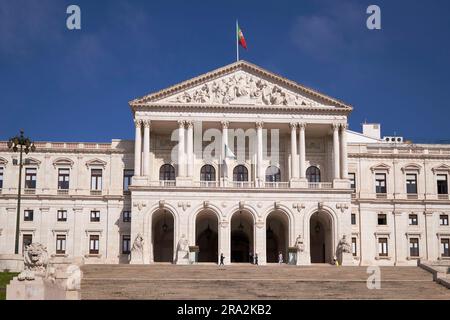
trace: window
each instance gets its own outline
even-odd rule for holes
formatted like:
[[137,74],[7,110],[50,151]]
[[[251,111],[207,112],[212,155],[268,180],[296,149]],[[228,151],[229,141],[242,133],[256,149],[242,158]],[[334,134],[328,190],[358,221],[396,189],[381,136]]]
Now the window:
[[131,222],[131,212],[129,211],[123,211],[123,222]]
[[168,164],[165,164],[160,167],[160,180],[167,181],[174,181],[175,179],[175,169],[172,165]]
[[357,239],[356,237],[352,237],[352,252],[353,256],[357,256]]
[[99,235],[90,235],[89,242],[89,254],[99,254]]
[[235,167],[233,171],[233,181],[239,182],[243,182],[248,181],[248,171],[246,167],[242,165],[239,165]]
[[200,177],[200,181],[214,181],[216,180],[215,169],[212,165],[205,165],[201,168]]
[[130,186],[132,182],[132,178],[134,174],[134,170],[132,170],[126,169],[125,171],[124,169],[123,184],[123,191],[129,191],[129,186]]
[[65,254],[66,250],[66,235],[57,235],[56,240],[56,254]]
[[348,175],[350,182],[350,188],[354,190],[355,192],[356,190],[356,174],[354,173],[348,173]]
[[407,194],[417,194],[417,175],[415,174],[407,174],[406,177],[406,184]]
[[96,211],[91,211],[90,216],[90,221],[93,222],[100,222],[100,211],[98,211],[94,210]]
[[352,225],[356,225],[356,214],[351,214],[351,223]]
[[443,226],[448,226],[449,224],[449,216],[447,215],[440,215],[440,225]]
[[312,166],[308,168],[306,172],[306,175],[308,182],[312,183],[316,183],[321,182],[321,176],[320,169],[314,166]]
[[58,210],[57,213],[57,221],[60,222],[66,222],[67,220],[67,211],[65,210]]
[[0,167],[0,189],[4,188],[3,187],[3,171],[4,171],[3,167]]
[[25,210],[24,213],[24,221],[33,221],[34,211],[32,210]]
[[59,169],[58,172],[58,189],[63,190],[68,190],[69,188],[69,180],[70,170],[68,169]]
[[418,215],[416,214],[410,214],[409,217],[409,225],[413,226],[417,226],[418,224]]
[[442,238],[441,241],[441,256],[444,257],[450,257],[450,252],[449,247],[450,243],[450,239],[446,238]]
[[130,235],[123,235],[122,238],[122,254],[129,254],[130,252],[130,243],[131,245]]
[[387,215],[385,214],[378,214],[378,225],[387,225]]
[[410,253],[410,257],[419,257],[419,239],[417,238],[410,238],[409,243]]
[[377,174],[375,175],[376,187],[376,193],[379,194],[385,194],[387,193],[386,184],[386,174]]
[[22,239],[23,241],[22,252],[25,252],[26,247],[32,244],[33,236],[30,234],[24,234]]
[[35,168],[26,168],[25,173],[25,188],[28,189],[35,189],[36,187],[36,179],[37,169]]
[[91,169],[91,190],[102,190],[102,169]]
[[378,239],[379,249],[379,256],[382,257],[387,257],[388,255],[388,239],[386,238],[380,238]]
[[275,166],[269,166],[266,170],[265,178],[266,182],[280,182],[281,180],[281,172],[279,168]]
[[437,176],[437,191],[439,195],[447,195],[448,193],[448,188],[447,175],[445,174],[440,174],[438,175]]

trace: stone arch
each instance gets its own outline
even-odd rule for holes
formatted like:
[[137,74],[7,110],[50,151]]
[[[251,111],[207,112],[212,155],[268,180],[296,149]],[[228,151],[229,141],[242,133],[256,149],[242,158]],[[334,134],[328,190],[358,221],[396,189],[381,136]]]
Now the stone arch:
[[195,243],[195,226],[197,217],[201,212],[205,210],[209,210],[216,215],[219,225],[223,219],[223,214],[220,208],[214,204],[210,204],[206,207],[202,204],[192,210],[190,216],[189,214],[188,223],[188,234],[189,232],[188,238],[190,243]]
[[[331,263],[335,255],[335,249],[337,245],[339,232],[338,226],[339,226],[338,216],[334,210],[327,206],[322,206],[324,207],[311,209],[304,217],[303,228],[303,237],[306,245],[305,248],[307,252],[309,252],[311,258],[313,258],[313,253],[311,249],[311,220],[315,214],[321,215],[321,217],[328,218],[329,223],[329,227],[327,231],[329,232],[328,236],[329,236],[328,240],[324,239],[329,242],[325,244],[325,250],[324,257],[325,262]],[[311,262],[314,262],[313,259],[311,259]],[[326,228],[328,226],[322,226]]]
[[265,223],[266,222],[268,217],[272,212],[277,211],[281,211],[287,216],[289,225],[289,238],[288,240],[290,245],[293,244],[296,238],[295,231],[295,216],[293,212],[287,206],[283,205],[280,204],[278,208],[276,208],[273,206],[271,206],[265,210],[263,216],[262,214],[262,219]]
[[143,231],[144,238],[149,244],[148,252],[149,252],[151,262],[159,262],[155,261],[154,232],[154,227],[153,222],[155,222],[153,219],[155,215],[159,213],[163,210],[170,214],[173,220],[173,234],[171,238],[173,242],[172,249],[172,262],[175,261],[177,240],[180,238],[179,231],[179,224],[180,218],[177,210],[171,205],[166,203],[162,206],[158,204],[153,206],[148,209],[144,217],[145,217],[144,223],[145,227]]
[[279,253],[281,253],[283,257],[283,261],[286,262],[288,257],[288,249],[291,242],[290,239],[292,236],[292,219],[285,211],[285,210],[274,208],[265,216],[265,240],[264,242],[266,263],[275,263],[279,261]]
[[230,216],[229,230],[230,240],[230,262],[242,262],[246,263],[251,262],[250,255],[253,255],[255,251],[255,242],[257,215],[247,208],[238,208],[234,210]]

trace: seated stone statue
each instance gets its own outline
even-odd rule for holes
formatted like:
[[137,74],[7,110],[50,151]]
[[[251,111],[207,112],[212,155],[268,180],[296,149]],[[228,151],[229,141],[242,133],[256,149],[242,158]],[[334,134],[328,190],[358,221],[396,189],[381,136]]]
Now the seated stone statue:
[[297,252],[300,253],[304,252],[304,248],[305,248],[302,236],[300,235],[299,235],[296,240],[295,247],[297,248]]
[[47,270],[49,259],[46,247],[39,243],[33,243],[25,247],[24,258],[24,269],[18,276],[18,280],[21,281],[27,280],[30,281],[35,280],[35,277],[39,277],[46,278],[48,272]]
[[178,242],[177,249],[177,262],[179,263],[188,261],[189,257],[189,244],[188,240],[185,235],[186,234],[183,234]]
[[339,241],[338,246],[338,251],[341,253],[352,253],[351,246],[347,240],[346,235],[343,235],[342,239]]

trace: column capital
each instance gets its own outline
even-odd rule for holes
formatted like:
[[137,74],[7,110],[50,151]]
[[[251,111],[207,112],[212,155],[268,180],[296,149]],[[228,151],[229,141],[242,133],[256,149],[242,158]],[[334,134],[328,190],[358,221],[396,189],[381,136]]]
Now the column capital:
[[223,121],[219,122],[221,123],[223,129],[227,129],[229,126],[229,121]]
[[262,121],[257,121],[255,124],[256,128],[259,129],[263,128],[264,124],[264,122]]
[[185,122],[185,123],[187,127],[188,128],[192,128],[193,126],[193,121],[192,120],[188,120],[186,121]]
[[179,120],[177,121],[179,128],[184,128],[186,121],[184,120]]
[[338,123],[332,123],[332,127],[333,131],[337,131],[340,127],[340,124]]
[[137,128],[141,128],[142,124],[143,121],[140,119],[135,119],[134,121],[136,129]]
[[294,122],[291,122],[289,125],[289,127],[292,129],[290,130],[295,130],[296,129],[298,124]]
[[344,124],[340,124],[340,129],[343,130],[347,130],[348,128],[348,124],[346,123]]
[[306,127],[306,123],[304,122],[299,122],[298,125],[299,129],[305,129]]
[[145,128],[150,128],[151,126],[151,120],[142,120],[144,127]]

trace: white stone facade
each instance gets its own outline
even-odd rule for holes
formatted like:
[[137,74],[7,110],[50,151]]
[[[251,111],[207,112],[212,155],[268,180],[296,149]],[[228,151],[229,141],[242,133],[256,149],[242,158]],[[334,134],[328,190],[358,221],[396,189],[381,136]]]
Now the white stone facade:
[[[450,173],[450,145],[419,145],[408,143],[387,143],[373,133],[369,136],[347,130],[347,120],[352,107],[243,61],[235,63],[161,91],[130,102],[136,125],[136,141],[113,140],[111,144],[36,142],[37,151],[25,156],[22,186],[28,183],[22,193],[19,246],[22,250],[24,240],[43,243],[52,256],[83,257],[87,263],[132,263],[181,262],[179,241],[184,234],[192,251],[198,250],[199,262],[218,262],[222,253],[226,263],[246,262],[257,253],[259,264],[277,262],[280,251],[285,263],[300,234],[304,240],[304,254],[297,264],[330,263],[338,256],[338,242],[346,235],[354,252],[350,265],[416,265],[417,259],[430,260],[448,259],[450,201],[448,197],[448,177]],[[0,143],[0,254],[14,254],[18,182],[18,154],[8,150],[5,142]],[[134,172],[131,184],[127,191],[124,174]],[[247,135],[241,149],[236,148],[242,133]],[[204,156],[214,143],[217,148],[210,158]],[[144,241],[131,248],[139,234]],[[32,219],[25,220],[25,210],[29,216],[32,210]],[[266,171],[271,165],[280,171]],[[228,156],[228,148],[236,157]],[[354,178],[354,190],[350,182]]]

